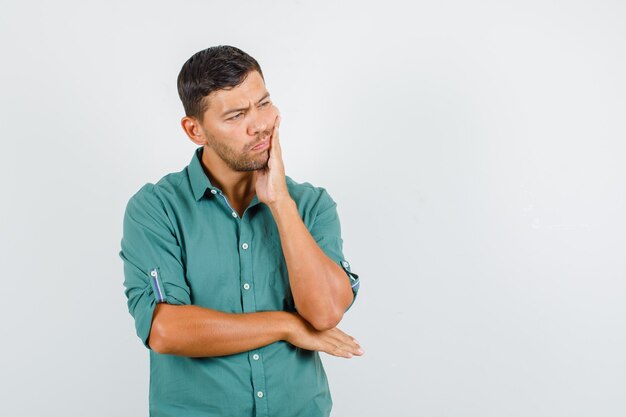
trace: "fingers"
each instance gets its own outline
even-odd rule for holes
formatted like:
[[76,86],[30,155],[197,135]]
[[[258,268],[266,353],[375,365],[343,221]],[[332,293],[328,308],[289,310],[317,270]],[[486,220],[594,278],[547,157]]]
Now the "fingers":
[[280,115],[277,115],[272,133],[271,144],[272,150],[276,152],[277,156],[281,156],[281,151],[279,137],[279,128],[281,119]]
[[306,321],[296,314],[293,316],[298,319],[295,323],[298,325],[286,340],[293,345],[304,349],[324,352],[331,355],[339,357],[350,358],[354,356],[361,356],[365,353],[361,348],[360,344],[356,339],[337,328],[324,331],[319,331],[315,329]]
[[335,328],[328,331],[326,343],[324,351],[334,356],[347,358],[351,358],[354,356],[361,356],[365,353],[361,348],[359,342],[354,338]]
[[336,343],[329,342],[327,347],[324,351],[327,353],[338,357],[351,358],[354,356],[362,356],[364,352],[362,350],[359,345],[352,343],[348,343],[334,342]]

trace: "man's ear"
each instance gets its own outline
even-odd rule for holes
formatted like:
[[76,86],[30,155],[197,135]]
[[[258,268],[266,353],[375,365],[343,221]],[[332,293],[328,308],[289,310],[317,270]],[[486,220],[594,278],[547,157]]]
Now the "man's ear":
[[186,134],[192,142],[199,146],[203,146],[207,142],[200,124],[196,118],[188,116],[186,116],[181,119],[181,126]]

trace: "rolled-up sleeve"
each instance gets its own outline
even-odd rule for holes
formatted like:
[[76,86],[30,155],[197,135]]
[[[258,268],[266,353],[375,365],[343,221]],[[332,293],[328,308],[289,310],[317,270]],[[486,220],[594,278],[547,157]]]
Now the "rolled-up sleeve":
[[352,272],[350,263],[344,258],[343,249],[343,240],[341,236],[341,230],[340,221],[337,210],[337,205],[324,188],[320,187],[321,194],[316,204],[317,210],[310,232],[312,236],[320,247],[328,257],[341,266],[350,282],[353,293],[353,300],[346,310],[348,311],[356,299],[360,285],[359,275]]
[[123,261],[124,281],[123,283],[129,312],[134,319],[137,334],[145,346],[149,348],[148,340],[151,328],[153,314],[156,304],[161,302],[180,305],[190,304],[190,290],[185,278],[185,271],[182,259],[182,252],[164,205],[155,192],[153,184],[146,184],[136,194],[131,197],[126,207],[123,223],[123,234],[119,255]]

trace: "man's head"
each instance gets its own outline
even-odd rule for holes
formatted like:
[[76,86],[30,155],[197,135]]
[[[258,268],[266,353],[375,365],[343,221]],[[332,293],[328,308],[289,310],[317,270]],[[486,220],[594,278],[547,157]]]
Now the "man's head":
[[218,46],[208,48],[193,55],[183,66],[178,77],[178,90],[186,115],[181,121],[184,130],[193,142],[212,151],[234,171],[250,171],[266,167],[269,156],[269,151],[255,151],[251,148],[268,138],[271,134],[278,111],[271,101],[266,88],[262,71],[256,60],[241,50],[231,46]]

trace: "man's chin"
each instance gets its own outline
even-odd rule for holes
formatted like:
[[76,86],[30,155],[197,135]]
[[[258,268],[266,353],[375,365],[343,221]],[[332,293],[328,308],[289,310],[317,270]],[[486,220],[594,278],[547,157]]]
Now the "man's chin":
[[259,167],[256,169],[264,169],[268,167],[269,157],[269,153],[263,155],[256,161],[259,163],[255,164]]
[[263,160],[262,159],[258,159],[251,161],[247,164],[245,168],[239,169],[239,171],[243,171],[245,172],[261,170],[266,169],[268,166],[268,162],[269,158],[267,158]]

